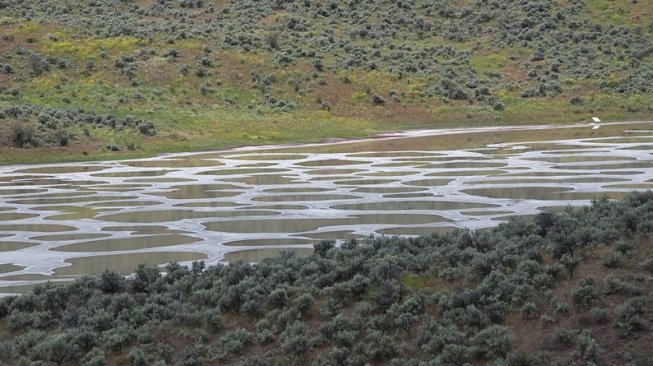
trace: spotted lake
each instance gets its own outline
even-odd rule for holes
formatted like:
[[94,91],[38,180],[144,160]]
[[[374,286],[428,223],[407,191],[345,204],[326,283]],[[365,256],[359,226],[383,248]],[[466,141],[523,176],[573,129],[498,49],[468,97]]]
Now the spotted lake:
[[23,292],[43,281],[65,281],[80,275],[98,273],[107,268],[128,273],[139,263],[163,264],[172,261],[206,260],[207,264],[242,259],[254,262],[288,249],[302,255],[310,253],[313,244],[322,239],[344,240],[371,235],[419,235],[456,228],[480,229],[496,225],[510,217],[586,204],[595,197],[619,198],[631,190],[653,189],[653,122],[602,124],[599,128],[586,124],[560,127],[546,126],[417,131],[388,135],[362,141],[338,141],[313,145],[250,147],[216,152],[174,154],[144,160],[0,167],[0,293]]

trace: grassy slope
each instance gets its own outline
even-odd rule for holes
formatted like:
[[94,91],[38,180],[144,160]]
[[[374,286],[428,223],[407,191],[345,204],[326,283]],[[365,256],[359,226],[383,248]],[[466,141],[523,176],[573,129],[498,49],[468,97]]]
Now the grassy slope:
[[[560,73],[561,92],[556,95],[523,98],[519,95],[526,89],[538,86],[537,81],[526,76],[525,64],[542,74],[555,60],[530,61],[533,48],[517,46],[492,46],[489,36],[458,41],[449,40],[434,32],[426,38],[418,38],[411,29],[404,40],[397,35],[396,45],[416,50],[437,46],[450,46],[459,53],[452,57],[438,56],[432,70],[444,73],[449,64],[461,75],[500,75],[499,79],[482,81],[489,85],[491,94],[505,106],[502,112],[483,102],[443,98],[430,92],[441,76],[418,72],[399,73],[384,69],[385,58],[375,61],[382,66],[374,70],[361,66],[343,67],[337,50],[323,56],[325,70],[315,73],[312,59],[297,58],[290,66],[276,63],[275,58],[285,46],[304,45],[280,31],[278,46],[237,47],[217,47],[224,34],[201,38],[177,39],[172,44],[162,37],[111,36],[101,37],[80,35],[79,28],[60,26],[53,17],[42,15],[27,21],[0,10],[0,34],[11,35],[11,39],[0,40],[0,54],[11,54],[19,47],[36,52],[47,59],[64,60],[70,65],[63,69],[52,64],[48,71],[33,76],[28,64],[15,55],[5,61],[16,70],[11,74],[0,74],[1,85],[20,91],[18,95],[0,94],[0,104],[30,104],[66,109],[77,108],[120,116],[133,116],[155,122],[158,134],[152,138],[129,132],[92,128],[88,132],[72,128],[76,143],[67,148],[1,149],[0,162],[31,162],[55,160],[80,160],[151,155],[159,152],[213,149],[241,145],[312,141],[338,137],[361,137],[388,130],[464,126],[575,122],[597,114],[605,120],[650,118],[653,95],[646,92],[637,94],[605,92],[600,86],[607,81],[616,83],[627,74],[627,62],[603,55],[598,65],[604,76],[585,79]],[[578,17],[596,23],[607,22],[632,28],[647,27],[653,3],[649,1],[592,1]],[[276,32],[290,15],[281,8],[256,21],[255,35],[265,39],[265,32]],[[151,52],[157,55],[136,60],[136,84],[115,64],[124,55]],[[306,17],[316,32],[329,26],[325,20],[311,18],[307,11]],[[293,107],[281,107],[265,100],[265,94],[292,103]],[[333,25],[337,39],[346,39],[347,25]],[[352,43],[366,50],[376,42],[355,38]],[[208,16],[199,9],[181,9],[200,20]],[[375,93],[383,97],[386,105],[376,106],[370,100]],[[103,147],[110,143],[120,146],[122,151],[110,153]],[[173,47],[181,55],[176,58],[162,56]],[[451,2],[457,11],[474,2]],[[583,104],[570,104],[570,97],[582,97]],[[205,67],[196,66],[202,56],[211,63]],[[146,10],[154,1],[137,1]],[[570,4],[559,0],[554,6],[563,9]],[[274,74],[274,80],[266,84],[259,80]],[[652,55],[638,61],[650,65]],[[90,59],[95,63],[91,70],[85,66]],[[386,47],[381,55],[395,52]],[[219,10],[225,2],[215,2]],[[206,75],[196,76],[200,68]],[[328,103],[327,111],[321,101]]]

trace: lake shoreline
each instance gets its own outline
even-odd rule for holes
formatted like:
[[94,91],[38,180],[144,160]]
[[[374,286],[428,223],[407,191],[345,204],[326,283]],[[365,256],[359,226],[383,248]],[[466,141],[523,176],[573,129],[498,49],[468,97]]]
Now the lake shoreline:
[[[376,131],[368,136],[359,138],[324,138],[318,141],[292,142],[273,144],[243,144],[211,149],[189,149],[185,151],[159,151],[151,152],[141,151],[105,153],[97,155],[65,155],[79,149],[73,146],[69,148],[47,148],[25,149],[10,148],[0,149],[0,155],[5,155],[0,161],[0,167],[11,166],[30,166],[72,163],[120,161],[162,158],[163,157],[182,156],[207,153],[234,152],[246,152],[260,150],[268,150],[329,145],[347,144],[365,141],[380,140],[424,136],[431,136],[436,134],[457,135],[468,133],[474,133],[508,131],[530,131],[586,127],[593,127],[593,123],[589,122],[572,122],[557,124],[538,124],[510,125],[479,127],[453,127],[430,129],[409,129]],[[614,121],[600,122],[601,126],[611,126],[627,124],[641,124],[652,123],[653,120],[620,120]],[[41,158],[31,161],[34,157],[22,155],[28,152]]]

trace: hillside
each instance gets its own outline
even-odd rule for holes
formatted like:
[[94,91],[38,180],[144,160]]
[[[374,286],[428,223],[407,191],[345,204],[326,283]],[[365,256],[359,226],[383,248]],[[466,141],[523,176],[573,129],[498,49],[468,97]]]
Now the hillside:
[[518,218],[491,230],[481,232],[459,231],[416,238],[374,238],[348,242],[338,249],[330,242],[318,243],[312,256],[301,258],[290,253],[252,265],[242,261],[207,268],[198,261],[190,269],[174,263],[168,265],[162,278],[157,267],[140,266],[130,280],[108,271],[97,277],[83,277],[68,285],[40,285],[31,294],[0,299],[0,364],[115,365],[354,365],[385,364],[418,366],[435,365],[651,365],[653,361],[651,317],[653,258],[651,235],[653,228],[653,192],[631,194],[621,202],[598,200],[590,207]]
[[653,0],[466,1],[462,0],[303,1],[281,0],[240,1],[208,0],[0,0],[0,119],[1,135],[0,162],[69,160],[146,155],[156,152],[207,149],[247,144],[306,141],[340,137],[361,137],[385,130],[499,124],[557,123],[584,120],[596,114],[605,120],[650,118],[653,112]]

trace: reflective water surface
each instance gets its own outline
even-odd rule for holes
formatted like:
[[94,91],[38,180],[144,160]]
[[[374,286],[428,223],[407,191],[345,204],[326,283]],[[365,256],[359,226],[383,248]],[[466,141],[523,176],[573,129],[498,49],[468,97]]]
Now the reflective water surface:
[[174,261],[206,260],[208,265],[223,261],[243,260],[255,262],[284,250],[299,255],[309,255],[314,242],[324,239],[346,240],[374,235],[425,235],[459,228],[484,229],[512,217],[586,204],[593,198],[619,198],[633,190],[653,189],[653,123],[604,124],[594,131],[588,124],[562,127],[498,128],[463,130],[415,131],[369,140],[293,146],[248,147],[216,152],[175,154],[157,158],[112,162],[0,167],[0,292],[23,292],[46,280],[60,281],[109,269],[129,273],[139,263],[161,264]]

